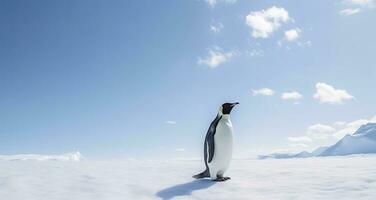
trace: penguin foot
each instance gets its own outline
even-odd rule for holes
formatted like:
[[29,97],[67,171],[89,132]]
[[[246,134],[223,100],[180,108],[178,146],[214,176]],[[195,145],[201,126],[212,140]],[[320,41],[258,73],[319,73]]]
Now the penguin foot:
[[201,179],[206,177],[210,177],[209,171],[207,170],[205,170],[205,171],[199,174],[192,176],[193,178],[197,179]]
[[217,178],[212,181],[221,182],[232,179],[229,177],[217,177]]

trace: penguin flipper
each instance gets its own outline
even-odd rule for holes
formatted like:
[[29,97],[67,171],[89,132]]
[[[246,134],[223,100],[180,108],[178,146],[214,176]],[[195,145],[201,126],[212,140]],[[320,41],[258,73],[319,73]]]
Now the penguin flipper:
[[207,143],[208,147],[208,151],[209,155],[208,162],[209,163],[211,162],[214,156],[215,145],[214,144],[214,134],[212,134],[212,136],[208,139]]
[[212,160],[214,156],[215,145],[214,140],[214,136],[216,132],[216,128],[219,122],[222,117],[223,116],[218,115],[217,116],[211,124],[207,133],[206,139],[206,143],[207,149],[209,155],[208,156],[208,162],[209,164]]

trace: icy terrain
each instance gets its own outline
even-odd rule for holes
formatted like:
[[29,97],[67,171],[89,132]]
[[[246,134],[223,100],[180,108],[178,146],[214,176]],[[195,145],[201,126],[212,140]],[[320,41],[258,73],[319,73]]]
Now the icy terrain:
[[319,155],[323,156],[342,155],[357,154],[361,154],[376,153],[376,123],[369,123],[361,126],[355,133],[351,135],[347,135],[339,141],[334,145],[328,148],[321,154]]
[[217,183],[206,180],[193,180],[190,176],[203,170],[203,163],[197,160],[153,161],[139,161],[135,160],[119,161],[94,161],[90,160],[74,161],[48,160],[41,161],[33,160],[0,160],[0,199],[9,200],[103,200],[107,200],[192,199],[212,200],[225,199],[237,200],[262,199],[356,199],[376,199],[376,155],[358,155],[356,156],[332,157],[319,157],[299,159],[269,160],[233,160],[228,175],[232,177],[231,181]]
[[296,158],[304,158],[318,156],[339,156],[357,154],[376,154],[376,123],[366,123],[368,124],[361,125],[355,133],[346,135],[336,143],[328,147],[320,147],[310,153],[305,151],[298,153],[274,153],[266,155],[259,155],[258,158],[261,159],[266,159],[273,158],[277,159]]

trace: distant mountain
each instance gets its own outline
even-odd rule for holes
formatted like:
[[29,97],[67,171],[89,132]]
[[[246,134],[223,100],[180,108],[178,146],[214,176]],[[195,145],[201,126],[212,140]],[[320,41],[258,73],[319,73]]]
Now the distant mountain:
[[280,153],[275,153],[271,154],[263,155],[258,155],[258,159],[271,159],[269,158],[279,159],[294,158],[296,154]]
[[337,156],[355,154],[367,154],[376,153],[376,123],[369,123],[365,125],[363,125],[352,135],[347,135],[336,143],[328,148],[318,156]]
[[260,159],[264,159],[273,158],[277,159],[296,158],[301,158],[321,156],[341,156],[355,154],[371,154],[376,153],[376,123],[370,123],[361,126],[356,132],[351,135],[349,134],[344,137],[335,144],[331,146],[327,147],[320,147],[310,153],[305,151],[295,154],[285,154],[277,153],[266,155],[261,155],[257,157]]
[[294,156],[294,157],[299,158],[313,157],[312,156],[312,154],[311,153],[306,151],[303,151],[299,153]]
[[268,159],[272,158],[277,159],[296,158],[305,158],[310,157],[317,156],[327,149],[327,147],[320,147],[311,152],[303,151],[299,153],[293,153],[295,154],[289,153],[276,153],[265,155],[260,155],[259,154],[258,159]]
[[311,155],[313,156],[317,156],[321,154],[326,150],[329,148],[326,146],[322,146],[324,147],[319,147],[312,152]]

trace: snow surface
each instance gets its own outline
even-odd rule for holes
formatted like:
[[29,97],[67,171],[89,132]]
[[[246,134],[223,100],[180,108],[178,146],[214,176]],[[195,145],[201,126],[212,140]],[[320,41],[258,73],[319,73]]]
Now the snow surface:
[[233,160],[227,175],[231,176],[231,180],[224,182],[212,182],[208,180],[195,180],[190,177],[194,174],[199,172],[204,168],[201,160],[182,160],[166,161],[150,160],[146,161],[130,160],[115,160],[103,161],[83,160],[78,162],[53,160],[0,160],[0,199],[13,200],[110,200],[189,199],[213,200],[228,199],[234,200],[267,199],[342,199],[376,199],[376,155],[359,155],[355,156],[329,157],[318,157],[299,159],[242,160]]

